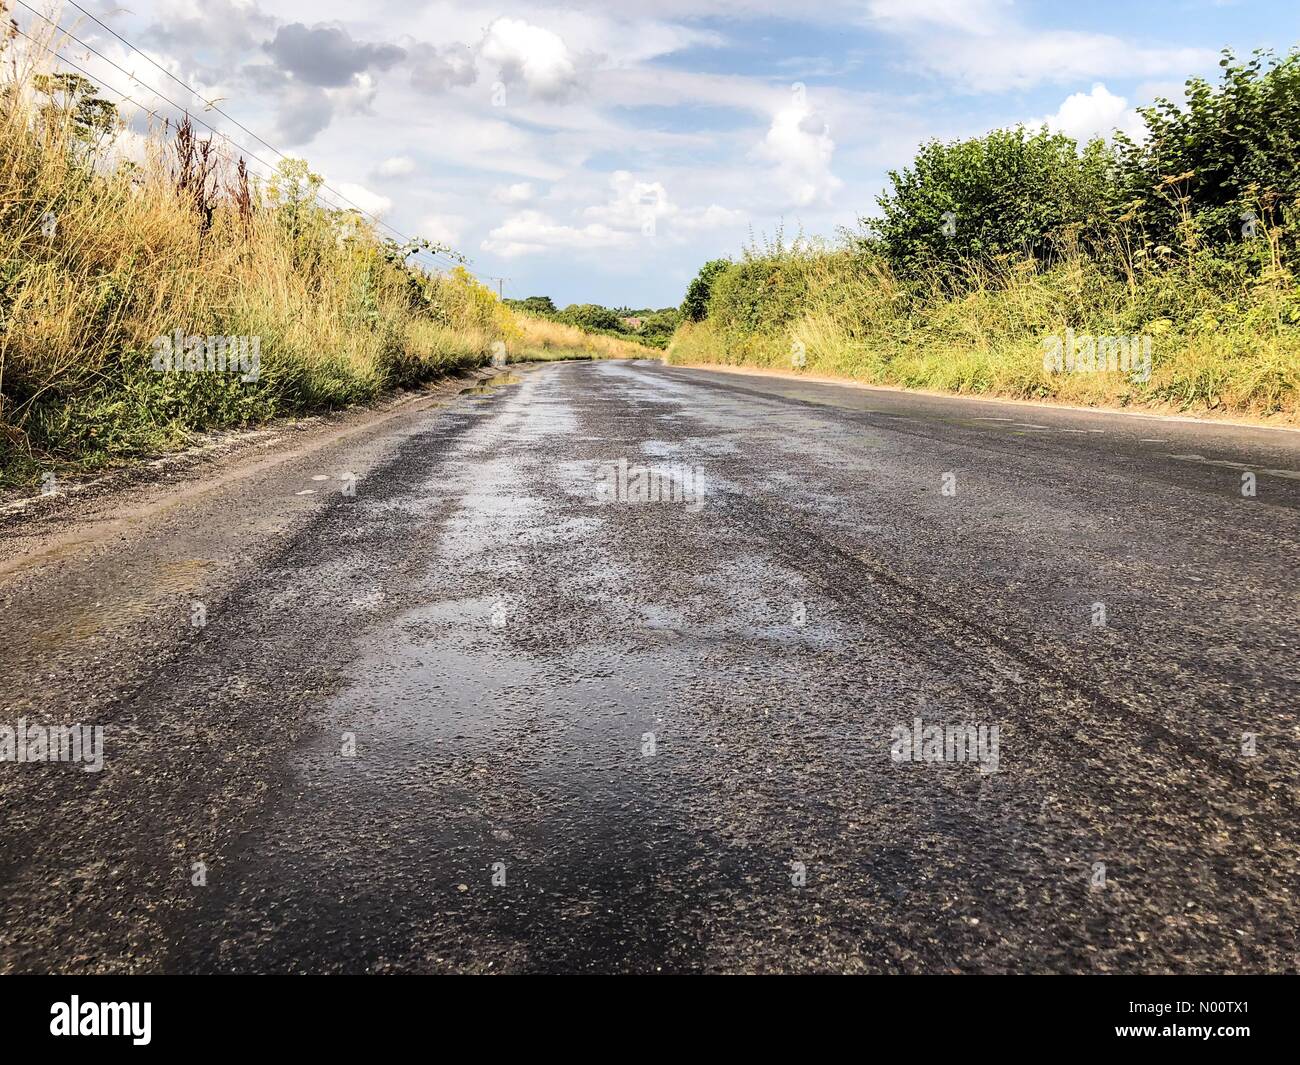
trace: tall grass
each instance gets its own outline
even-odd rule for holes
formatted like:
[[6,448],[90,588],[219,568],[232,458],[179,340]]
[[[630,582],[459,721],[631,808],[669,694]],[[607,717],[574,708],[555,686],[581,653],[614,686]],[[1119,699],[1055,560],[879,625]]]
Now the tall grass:
[[[1046,270],[1027,258],[967,264],[960,279],[947,272],[907,281],[898,279],[883,258],[850,243],[842,247],[804,241],[752,250],[715,279],[706,319],[681,326],[669,350],[670,361],[691,364],[745,364],[912,388],[1080,403],[1263,416],[1300,424],[1300,292],[1278,247],[1266,234],[1234,258],[1189,247],[1166,250],[1157,264],[1117,247],[1108,259],[1068,251]],[[1094,336],[1151,336],[1153,369],[1147,381],[1122,373],[1050,373],[1043,367],[1044,339],[1064,335],[1067,328]]]
[[[52,467],[90,466],[183,442],[196,429],[248,424],[276,415],[352,404],[457,368],[483,364],[501,342],[521,353],[540,350],[613,353],[612,346],[570,330],[563,336],[517,321],[495,295],[462,269],[435,275],[417,270],[357,212],[331,210],[316,201],[320,181],[301,160],[287,160],[273,177],[257,179],[217,141],[202,141],[190,125],[153,124],[143,136],[132,131],[86,80],[63,71],[41,45],[57,51],[61,42],[50,37],[37,46],[11,31],[0,42],[0,483],[23,482]],[[260,377],[248,382],[235,373],[158,372],[151,362],[155,337],[182,335],[260,337]]]
[[546,361],[571,358],[608,359],[615,358],[659,358],[660,352],[645,345],[586,330],[550,319],[515,312],[515,331],[508,346],[511,359],[516,361],[533,360]]
[[[1225,51],[1217,84],[1188,78],[1181,104],[1163,98],[1138,110],[1145,132],[1081,145],[1065,134],[1018,128],[955,141],[923,143],[911,165],[891,172],[877,203],[881,211],[832,244],[774,238],[734,262],[706,262],[688,292],[683,312],[694,323],[681,329],[669,351],[676,362],[741,362],[834,374],[911,387],[1300,420],[1300,289],[1293,269],[1300,242],[1300,48],[1279,56],[1263,49],[1244,62]],[[1142,367],[1093,363],[1089,342],[1115,353],[1120,339],[1140,338]],[[1052,363],[1063,344],[1070,346],[1063,367]],[[1073,340],[1086,336],[1081,365]]]

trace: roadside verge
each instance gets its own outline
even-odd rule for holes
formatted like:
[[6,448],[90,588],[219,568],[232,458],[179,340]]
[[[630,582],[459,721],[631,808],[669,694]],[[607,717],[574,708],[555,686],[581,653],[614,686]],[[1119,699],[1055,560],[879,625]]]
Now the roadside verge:
[[967,400],[985,403],[1097,413],[1120,414],[1157,420],[1269,429],[1300,433],[1300,425],[1289,422],[1283,416],[1265,417],[1220,416],[1210,412],[1194,415],[1145,406],[1135,407],[1100,405],[1088,406],[981,393],[920,389],[870,383],[853,377],[804,373],[753,366],[714,363],[670,362],[671,366],[680,368],[833,385],[868,391],[897,393]]

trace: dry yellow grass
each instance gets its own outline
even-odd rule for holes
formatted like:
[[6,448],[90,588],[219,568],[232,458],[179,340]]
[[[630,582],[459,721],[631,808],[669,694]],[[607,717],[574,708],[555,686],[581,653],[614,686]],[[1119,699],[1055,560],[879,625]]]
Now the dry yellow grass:
[[528,315],[515,313],[516,332],[509,344],[510,357],[517,360],[548,360],[568,358],[616,359],[621,358],[659,358],[660,352],[645,346],[601,334],[589,333],[570,325]]
[[[357,402],[461,366],[482,365],[502,343],[519,353],[551,357],[560,351],[607,358],[620,354],[617,342],[548,323],[518,322],[499,299],[463,269],[430,275],[408,265],[406,251],[381,238],[358,212],[327,209],[316,198],[320,180],[299,160],[287,160],[275,176],[248,177],[217,140],[207,144],[189,128],[156,128],[144,139],[125,133],[123,119],[96,97],[94,86],[58,66],[43,46],[57,50],[60,41],[30,42],[12,32],[0,40],[0,439],[0,482],[28,480],[54,465],[91,464],[182,443],[191,430],[255,422],[277,414]],[[159,373],[151,361],[154,339],[178,332],[184,337],[258,337],[261,372],[253,382],[231,373]]]

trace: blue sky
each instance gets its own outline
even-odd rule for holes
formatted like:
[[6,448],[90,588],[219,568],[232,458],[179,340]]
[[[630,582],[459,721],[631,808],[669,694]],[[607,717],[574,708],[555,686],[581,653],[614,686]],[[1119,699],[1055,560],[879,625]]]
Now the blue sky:
[[[1081,138],[1135,125],[1134,105],[1180,91],[1187,75],[1215,76],[1220,48],[1286,50],[1300,42],[1300,6],[1289,0],[1050,3],[1037,0],[828,0],[800,5],[786,0],[689,0],[520,3],[306,0],[138,0],[127,10],[105,0],[77,0],[195,91],[190,94],[73,7],[64,8],[61,24],[132,76],[73,43],[66,52],[106,85],[166,114],[208,98],[282,152],[305,158],[335,189],[400,231],[444,241],[469,257],[476,273],[504,277],[505,295],[549,294],[557,301],[654,307],[675,304],[703,260],[737,253],[752,233],[797,232],[828,237],[872,210],[889,168],[905,166],[920,140],[975,135],[995,126],[1044,122]],[[212,112],[206,116],[234,142],[275,163],[277,156]]]

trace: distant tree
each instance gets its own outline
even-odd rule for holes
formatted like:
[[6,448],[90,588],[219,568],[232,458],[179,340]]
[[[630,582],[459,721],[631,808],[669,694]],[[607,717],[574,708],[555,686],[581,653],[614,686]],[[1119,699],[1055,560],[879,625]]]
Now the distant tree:
[[623,328],[623,323],[615,311],[599,305],[591,304],[572,304],[565,307],[558,315],[561,320],[588,330],[609,330],[618,331]]
[[650,312],[642,316],[641,335],[648,340],[657,341],[661,339],[665,341],[675,332],[682,318],[681,312],[676,308],[669,308],[662,310]]
[[716,259],[705,263],[688,287],[680,311],[684,319],[691,321],[700,321],[706,317],[713,284],[719,274],[732,264],[726,259]]
[[554,316],[558,311],[550,296],[530,296],[523,299],[506,301],[512,306],[526,313],[546,317]]

